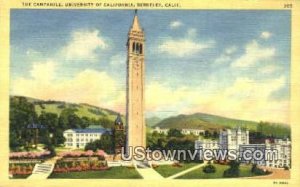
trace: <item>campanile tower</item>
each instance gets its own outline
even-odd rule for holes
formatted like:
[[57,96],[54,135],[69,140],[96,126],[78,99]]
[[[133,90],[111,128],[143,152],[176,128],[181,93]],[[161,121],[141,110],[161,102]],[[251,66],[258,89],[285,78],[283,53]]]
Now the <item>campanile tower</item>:
[[127,151],[129,146],[133,147],[139,146],[146,147],[146,130],[144,114],[144,76],[145,66],[144,61],[145,43],[144,32],[140,25],[138,20],[137,11],[135,11],[133,22],[128,34],[127,47],[127,97],[126,106],[127,138],[127,143],[126,141]]

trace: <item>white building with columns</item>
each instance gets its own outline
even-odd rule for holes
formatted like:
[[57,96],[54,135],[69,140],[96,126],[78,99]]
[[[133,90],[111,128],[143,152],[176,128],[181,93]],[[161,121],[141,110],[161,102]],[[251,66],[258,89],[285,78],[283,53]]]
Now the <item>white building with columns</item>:
[[73,149],[79,148],[83,148],[85,147],[87,143],[97,140],[101,139],[101,136],[105,134],[110,134],[111,136],[111,130],[103,128],[87,128],[85,129],[69,129],[64,131],[63,134],[66,140],[64,144],[65,144],[65,147],[70,148],[75,148]]

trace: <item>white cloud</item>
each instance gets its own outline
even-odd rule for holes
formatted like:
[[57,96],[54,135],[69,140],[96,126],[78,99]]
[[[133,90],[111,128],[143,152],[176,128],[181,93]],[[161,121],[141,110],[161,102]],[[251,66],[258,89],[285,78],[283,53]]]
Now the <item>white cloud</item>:
[[80,30],[82,31],[74,31],[71,36],[71,39],[67,46],[63,48],[62,53],[63,51],[63,55],[66,55],[67,60],[84,60],[92,62],[94,62],[98,56],[97,54],[97,50],[100,49],[105,49],[109,46],[108,45],[104,38],[100,35],[100,31],[98,30],[89,31],[85,30]]
[[[270,94],[286,85],[286,77],[282,76],[274,79],[264,80],[258,80],[242,77],[236,79],[231,85],[226,88],[217,88],[204,84],[197,87],[188,86],[173,88],[165,84],[158,82],[153,82],[146,85],[145,105],[147,113],[159,112],[159,114],[166,112],[173,115],[181,113],[188,113],[203,112],[221,115],[235,118],[260,121],[258,120],[264,120],[288,123],[289,105],[289,100],[270,100]],[[43,62],[35,63],[30,72],[31,78],[17,78],[12,80],[11,91],[12,95],[20,95],[33,97],[43,99],[61,100],[78,103],[89,103],[95,105],[112,109],[121,112],[125,112],[125,103],[126,99],[125,90],[121,89],[119,84],[115,79],[105,72],[86,69],[76,74],[72,77],[64,78],[55,77],[56,63],[52,61]]]
[[281,67],[274,65],[269,65],[262,67],[259,69],[259,73],[260,72],[264,74],[270,74],[275,72],[281,69],[279,68]]
[[118,54],[117,54],[111,57],[110,60],[110,64],[114,66],[118,66],[124,64],[125,64],[125,63],[127,59],[126,54],[124,53],[120,53]]
[[221,56],[215,59],[214,64],[215,65],[217,65],[225,63],[230,61],[231,59],[231,57],[227,55],[222,54]]
[[257,41],[253,40],[253,41],[247,44],[245,48],[245,52],[241,57],[234,61],[231,65],[233,67],[248,67],[256,65],[258,63],[271,58],[275,55],[275,48],[271,47],[267,48],[268,47],[264,47],[258,44]]
[[273,34],[267,31],[265,31],[261,33],[260,38],[265,39],[269,39],[272,35]]
[[235,46],[230,46],[226,48],[225,48],[224,52],[218,57],[215,59],[214,64],[215,65],[223,64],[231,61],[232,59],[232,54],[233,54],[237,51],[237,47]]
[[30,69],[30,74],[33,79],[37,79],[41,81],[42,82],[49,83],[55,76],[55,74],[56,62],[55,62],[51,60],[47,60],[46,62],[34,62],[31,71]]
[[28,56],[31,56],[40,55],[40,52],[37,51],[33,49],[28,49],[26,52],[27,57]]
[[90,69],[86,69],[74,75],[73,77],[52,79],[55,74],[55,67],[53,63],[47,62],[48,63],[37,64],[32,67],[31,74],[32,78],[17,78],[12,80],[11,89],[11,93],[14,95],[19,95],[28,96],[41,99],[61,100],[69,102],[82,103],[87,103],[107,108],[113,109],[120,112],[125,112],[125,90],[122,90],[116,81],[109,75],[105,72],[96,71]]
[[213,41],[203,42],[202,42],[188,38],[184,38],[180,39],[168,39],[159,44],[158,49],[161,52],[167,54],[171,56],[181,57],[190,56],[200,52],[204,50],[205,49],[213,47],[214,43]]
[[289,123],[289,101],[287,100],[270,101],[269,98],[273,92],[283,87],[286,83],[286,78],[282,76],[275,79],[265,80],[255,80],[244,77],[238,78],[229,86],[221,90],[220,89],[208,88],[206,86],[200,87],[181,87],[174,89],[171,88],[166,85],[159,83],[150,83],[146,88],[146,111],[152,113],[158,112],[163,115],[164,111],[173,115],[185,113],[190,113],[202,112],[226,116],[234,118],[258,121],[261,120]]
[[235,46],[231,46],[225,49],[225,53],[229,55],[232,54],[237,51],[237,47]]
[[177,21],[172,21],[170,24],[170,28],[173,29],[177,28],[183,25],[184,24],[180,21],[176,20]]

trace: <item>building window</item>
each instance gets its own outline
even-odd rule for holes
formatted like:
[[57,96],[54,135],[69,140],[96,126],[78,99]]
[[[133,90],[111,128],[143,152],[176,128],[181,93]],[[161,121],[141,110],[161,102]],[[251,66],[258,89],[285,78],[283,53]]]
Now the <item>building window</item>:
[[139,43],[136,43],[136,53],[139,53],[140,49]]
[[139,49],[140,49],[139,52],[141,55],[143,52],[143,45],[141,43]]
[[135,42],[133,42],[132,47],[132,52],[135,52],[136,49]]

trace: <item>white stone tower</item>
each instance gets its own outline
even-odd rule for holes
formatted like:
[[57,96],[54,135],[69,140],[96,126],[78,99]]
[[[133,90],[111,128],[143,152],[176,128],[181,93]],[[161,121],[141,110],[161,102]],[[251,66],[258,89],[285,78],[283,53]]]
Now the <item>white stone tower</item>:
[[126,146],[127,154],[129,146],[133,147],[139,146],[146,147],[146,130],[144,114],[144,77],[145,67],[144,60],[145,44],[144,32],[140,25],[138,19],[137,12],[136,10],[132,25],[128,33],[127,48],[127,96],[126,107],[127,137]]

